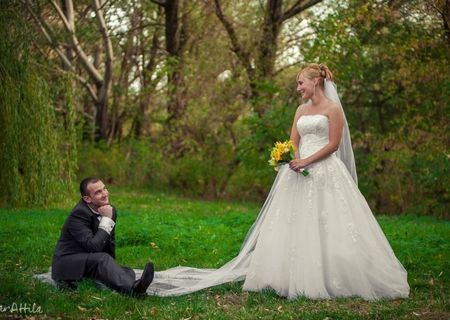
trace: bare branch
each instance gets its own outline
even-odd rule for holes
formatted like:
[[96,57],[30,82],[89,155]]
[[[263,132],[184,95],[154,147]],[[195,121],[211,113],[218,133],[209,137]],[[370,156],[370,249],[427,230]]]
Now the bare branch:
[[[74,26],[71,26],[64,13],[60,7],[55,1],[51,0],[51,2],[53,6],[56,10],[66,29],[67,30],[71,33],[74,33]],[[68,2],[72,2],[73,1],[69,0],[67,1],[66,2],[66,6]],[[73,8],[73,5],[72,6]]]
[[73,66],[68,58],[64,53],[59,47],[57,43],[53,40],[47,31],[50,27],[45,21],[41,21],[37,15],[31,8],[28,4],[27,6],[26,6],[28,11],[29,11],[33,18],[35,20],[44,36],[50,44],[53,49],[61,59],[63,63],[68,69],[73,70]]
[[276,70],[274,74],[275,76],[292,67],[301,63],[301,60],[297,60],[299,61],[296,61],[292,63],[285,65],[281,67],[277,70]]
[[[75,34],[75,29],[71,27],[70,23],[66,18],[63,12],[57,3],[53,0],[51,0],[52,5],[53,5],[62,21],[66,29],[70,34],[72,43],[81,61],[83,66],[91,77],[92,77],[97,84],[102,84],[103,79],[98,71],[89,60],[88,56],[86,55],[79,42]],[[67,2],[71,2],[73,0],[66,0],[66,6]]]
[[61,72],[66,73],[68,72],[77,78],[80,83],[87,88],[88,91],[92,98],[97,102],[98,98],[93,87],[89,83],[86,79],[74,72],[74,68],[70,61],[64,53],[58,46],[48,33],[45,27],[50,28],[50,27],[45,20],[41,20],[28,4],[26,7],[34,19],[37,23],[48,42],[50,43],[54,51],[56,52],[63,62],[63,64],[70,70],[68,71],[64,70],[58,67],[54,67]]
[[[86,87],[89,93],[95,102],[97,101],[97,96],[94,89],[91,84],[89,84],[88,80],[76,73],[72,70],[65,70],[57,66],[52,66],[52,68],[51,68],[46,65],[40,64],[35,62],[31,62],[34,64],[40,67],[41,68],[46,68],[52,71],[56,71],[65,74],[69,74],[70,76],[74,76],[82,85]],[[46,54],[41,48],[37,47],[39,51],[40,51],[42,55],[46,55]]]
[[108,35],[105,21],[103,11],[100,7],[100,4],[98,0],[93,0],[93,4],[96,15],[98,27],[101,34],[105,51],[106,58],[105,62],[105,66],[104,85],[109,87],[112,79],[112,70],[113,54],[113,50],[111,40],[109,35]]
[[80,75],[72,71],[68,71],[60,68],[58,67],[56,67],[54,68],[62,73],[64,73],[69,74],[75,77],[88,91],[94,102],[98,102],[98,97],[94,88],[89,82],[89,81]]
[[77,79],[88,91],[93,100],[97,103],[99,100],[98,96],[96,93],[96,91],[90,83],[84,78],[78,74],[72,72],[71,74],[73,74]]
[[165,7],[166,7],[167,4],[166,1],[158,0],[152,0],[150,1],[160,6]]
[[301,12],[305,10],[322,1],[323,0],[298,0],[286,11],[282,14],[281,20],[283,21],[287,20]]
[[441,11],[440,8],[436,5],[435,1],[431,0],[430,3],[431,7],[435,9],[438,13],[442,15],[443,13],[442,9]]
[[219,19],[224,27],[230,39],[232,45],[232,49],[235,53],[247,71],[249,78],[253,78],[255,73],[254,69],[251,64],[250,54],[243,47],[239,42],[235,31],[231,23],[225,16],[222,10],[221,5],[219,0],[214,0],[214,7],[216,15]]
[[65,0],[65,5],[67,18],[69,25],[70,26],[73,31],[75,27],[74,20],[74,11],[73,2],[70,0]]

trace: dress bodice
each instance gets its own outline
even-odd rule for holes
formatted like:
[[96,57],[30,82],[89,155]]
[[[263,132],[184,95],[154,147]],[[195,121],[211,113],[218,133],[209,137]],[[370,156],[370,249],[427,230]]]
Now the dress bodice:
[[303,115],[298,119],[297,124],[297,129],[301,138],[300,141],[299,148],[300,158],[305,158],[316,152],[325,146],[329,141],[329,124],[328,117],[320,114],[314,115]]

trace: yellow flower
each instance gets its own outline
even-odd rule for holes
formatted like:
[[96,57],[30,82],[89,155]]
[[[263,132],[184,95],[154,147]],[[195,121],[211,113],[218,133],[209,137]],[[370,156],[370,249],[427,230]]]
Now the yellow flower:
[[286,140],[288,141],[281,142],[279,141],[275,142],[274,146],[271,151],[270,154],[271,159],[267,162],[272,166],[273,166],[276,171],[278,171],[278,165],[281,160],[286,160],[290,159],[290,155],[291,151],[294,151],[293,144],[294,143],[290,140]]
[[270,159],[269,162],[270,165],[274,167],[277,166],[277,161],[274,159]]
[[274,159],[277,161],[279,161],[281,158],[281,152],[280,154],[279,150],[277,150],[274,155]]
[[271,152],[271,158],[276,159],[274,160],[279,161],[281,158],[282,153],[277,148],[273,148]]

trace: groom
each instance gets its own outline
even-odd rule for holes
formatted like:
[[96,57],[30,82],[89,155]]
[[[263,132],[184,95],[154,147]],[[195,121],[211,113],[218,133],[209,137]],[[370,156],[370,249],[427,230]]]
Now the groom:
[[142,276],[139,280],[135,280],[135,273],[131,268],[118,265],[115,260],[115,234],[114,229],[118,212],[109,203],[109,194],[103,182],[97,178],[89,177],[80,182],[80,191],[82,198],[69,215],[63,227],[54,252],[52,267],[52,277],[60,287],[76,288],[75,283],[83,278],[92,278],[119,292],[134,295],[144,295],[154,276],[154,265],[150,262],[146,264]]

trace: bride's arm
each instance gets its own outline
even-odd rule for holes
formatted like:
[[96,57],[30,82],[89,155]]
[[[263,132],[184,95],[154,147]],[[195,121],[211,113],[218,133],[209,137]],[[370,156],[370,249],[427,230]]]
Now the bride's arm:
[[329,140],[328,144],[318,151],[310,156],[304,159],[296,160],[291,164],[291,169],[296,170],[305,167],[317,161],[327,157],[337,150],[339,146],[341,138],[343,125],[343,116],[339,106],[334,103],[330,110],[328,115],[329,123]]
[[293,141],[293,145],[295,152],[295,159],[299,159],[299,153],[298,148],[300,140],[300,136],[298,132],[297,126],[297,122],[301,114],[301,109],[302,105],[300,105],[297,109],[294,118],[293,123],[291,129],[290,140]]

